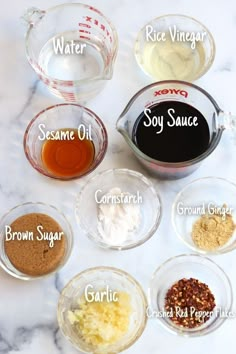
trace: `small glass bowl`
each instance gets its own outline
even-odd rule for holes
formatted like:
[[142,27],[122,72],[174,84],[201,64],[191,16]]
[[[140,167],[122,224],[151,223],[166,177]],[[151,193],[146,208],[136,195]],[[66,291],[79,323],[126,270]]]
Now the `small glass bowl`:
[[[233,298],[231,283],[224,271],[216,264],[211,260],[205,257],[198,255],[188,255],[186,254],[171,258],[164,263],[157,269],[152,278],[149,291],[149,305],[150,305],[149,318],[158,318],[163,326],[172,333],[187,337],[191,337],[202,336],[211,333],[222,325],[226,319],[227,315],[234,315],[231,311]],[[216,307],[210,319],[201,326],[192,329],[182,328],[176,325],[168,318],[164,316],[156,316],[155,313],[164,313],[165,299],[167,292],[175,283],[184,278],[194,278],[208,285],[210,290],[215,298]]]
[[[162,208],[160,196],[159,196],[152,183],[144,176],[138,172],[126,169],[111,169],[102,172],[91,178],[85,185],[79,193],[76,204],[76,217],[79,224],[88,237],[99,246],[104,248],[116,250],[127,250],[139,246],[148,240],[157,230],[161,220]],[[95,200],[95,192],[101,190],[101,196],[102,196],[109,192],[113,188],[120,188],[122,192],[127,192],[136,196],[138,190],[142,198],[142,203],[139,204],[141,211],[141,221],[139,227],[128,235],[129,237],[126,242],[119,245],[112,245],[105,242],[100,235],[98,229],[98,205]]]
[[[235,223],[236,223],[236,185],[226,179],[214,177],[208,177],[204,178],[198,179],[190,183],[181,190],[176,197],[172,207],[172,222],[176,233],[180,240],[190,249],[203,254],[221,254],[229,252],[236,248],[236,229],[231,238],[224,246],[212,251],[204,250],[197,247],[194,243],[191,236],[193,225],[201,216],[202,210],[206,211],[213,206],[221,207],[225,204],[230,208],[232,208],[232,216]],[[185,212],[184,207],[190,208],[190,212]],[[200,207],[200,209],[195,209],[195,207]],[[204,202],[205,208],[202,209]],[[194,211],[194,215],[190,214]],[[184,215],[182,215],[184,211]]]
[[[138,64],[145,74],[151,77],[155,80],[181,80],[188,81],[192,82],[198,79],[206,73],[212,65],[215,57],[215,43],[213,37],[208,29],[202,24],[198,21],[191,17],[183,15],[174,14],[160,16],[154,19],[148,23],[142,28],[138,34],[134,47],[136,60]],[[148,49],[145,49],[146,43],[146,27],[150,25],[156,32],[167,33],[170,27],[176,26],[178,31],[200,33],[206,32],[205,40],[201,42],[205,55],[204,62],[202,66],[201,70],[197,70],[194,74],[191,69],[190,77],[183,74],[184,70],[181,70],[181,74],[177,75],[170,75],[170,77],[157,75],[154,77],[152,73],[147,70],[145,63],[146,60],[144,56]],[[167,49],[167,53],[165,53],[165,62],[168,55],[173,56],[174,52]]]
[[[82,177],[94,171],[102,161],[107,151],[108,139],[106,129],[102,121],[96,114],[87,108],[77,104],[64,103],[49,107],[39,113],[32,119],[27,128],[24,137],[24,149],[27,159],[35,170],[48,177],[61,180],[70,180]],[[39,128],[39,124],[45,124],[43,128],[44,132],[58,130],[67,128],[70,129],[78,129],[81,123],[87,128],[91,127],[91,133],[95,150],[95,157],[93,162],[86,172],[70,177],[63,177],[55,175],[48,171],[43,164],[41,153],[42,147],[45,141],[38,139],[43,137],[42,133]]]
[[[72,229],[69,223],[64,214],[59,211],[56,207],[39,202],[35,203],[29,202],[17,206],[13,208],[4,215],[0,220],[0,266],[8,273],[14,277],[23,280],[33,280],[47,277],[59,271],[67,262],[71,254],[72,249],[73,245],[73,234]],[[65,250],[64,257],[59,266],[53,271],[47,274],[40,276],[33,276],[25,274],[20,271],[14,267],[8,258],[5,249],[4,245],[5,225],[10,225],[18,218],[22,216],[31,213],[40,213],[45,214],[49,216],[55,220],[60,226],[64,233],[66,240],[66,246]]]
[[106,348],[106,353],[118,353],[132,346],[141,336],[145,328],[147,320],[146,314],[147,304],[146,296],[138,282],[127,273],[119,269],[108,267],[97,267],[88,269],[77,275],[67,284],[61,294],[58,305],[58,310],[57,315],[60,328],[65,337],[79,350],[85,353],[96,353],[100,351],[93,347],[92,347],[84,342],[78,335],[68,320],[68,311],[78,309],[78,299],[83,296],[87,285],[93,285],[95,292],[104,289],[108,286],[112,291],[123,291],[130,294],[133,311],[130,319],[131,321],[128,333],[118,342]]

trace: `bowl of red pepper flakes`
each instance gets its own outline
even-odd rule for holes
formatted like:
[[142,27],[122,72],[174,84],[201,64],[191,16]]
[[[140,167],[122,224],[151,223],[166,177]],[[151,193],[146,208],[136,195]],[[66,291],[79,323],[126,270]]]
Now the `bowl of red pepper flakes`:
[[233,297],[231,283],[225,272],[213,261],[203,256],[199,255],[186,254],[169,259],[157,269],[152,278],[149,290],[149,306],[147,314],[149,318],[157,318],[162,325],[168,330],[173,333],[189,337],[206,335],[212,332],[221,326],[227,318],[236,317],[236,313],[232,312],[232,301]]

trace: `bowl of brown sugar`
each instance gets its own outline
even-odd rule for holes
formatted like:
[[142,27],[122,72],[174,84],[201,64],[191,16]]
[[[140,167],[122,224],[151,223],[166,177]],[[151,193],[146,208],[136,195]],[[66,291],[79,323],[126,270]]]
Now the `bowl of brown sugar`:
[[186,246],[192,250],[202,254],[221,254],[229,252],[236,248],[236,185],[225,179],[214,177],[206,177],[194,181],[190,183],[181,190],[176,197],[172,209],[172,220],[175,231],[179,238]]
[[31,280],[51,275],[59,270],[67,261],[71,253],[73,242],[73,235],[71,227],[65,216],[59,210],[53,206],[42,203],[25,203],[13,208],[2,217],[0,221],[0,265],[6,272],[15,277],[24,280]]

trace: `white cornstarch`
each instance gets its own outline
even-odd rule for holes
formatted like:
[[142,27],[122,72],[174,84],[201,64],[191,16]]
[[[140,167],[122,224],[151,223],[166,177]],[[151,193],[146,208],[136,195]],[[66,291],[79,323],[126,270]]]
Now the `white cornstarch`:
[[[111,245],[116,246],[124,244],[132,237],[132,232],[136,230],[139,226],[141,221],[141,210],[139,204],[129,203],[107,203],[105,204],[99,204],[98,209],[98,229],[100,236],[105,243]],[[107,200],[112,200],[114,195],[118,200],[131,200],[131,198],[125,198],[126,195],[128,197],[132,195],[129,193],[123,193],[120,188],[113,188],[105,195]]]

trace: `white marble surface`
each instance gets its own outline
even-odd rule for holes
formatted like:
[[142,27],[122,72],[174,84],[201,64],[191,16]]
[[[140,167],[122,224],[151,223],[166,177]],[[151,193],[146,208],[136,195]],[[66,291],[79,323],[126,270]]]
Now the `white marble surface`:
[[[58,4],[57,0],[15,0],[2,2],[0,17],[0,51],[1,55],[0,76],[0,103],[1,107],[0,124],[0,216],[10,208],[25,201],[40,201],[56,205],[67,214],[73,226],[75,234],[75,246],[70,260],[60,273],[46,280],[31,282],[19,281],[0,271],[0,354],[72,354],[77,353],[63,337],[58,329],[56,318],[56,306],[60,291],[70,278],[85,268],[101,265],[108,265],[118,267],[128,271],[147,288],[152,273],[161,263],[170,257],[189,251],[177,240],[170,222],[170,210],[173,199],[178,191],[188,182],[199,177],[211,175],[225,177],[236,181],[236,147],[229,141],[229,137],[226,133],[220,145],[195,174],[186,179],[172,182],[161,182],[153,179],[160,191],[164,206],[164,213],[160,228],[150,241],[139,248],[121,253],[104,251],[97,248],[83,236],[75,222],[74,213],[75,197],[85,180],[65,183],[53,181],[42,176],[33,170],[25,158],[22,147],[23,133],[28,123],[37,112],[50,105],[59,101],[48,93],[27,62],[24,49],[24,33],[26,29],[20,18],[28,7],[33,6],[44,8]],[[146,1],[138,0],[90,0],[86,2],[97,7],[112,20],[118,30],[120,45],[114,76],[100,95],[88,103],[88,107],[95,110],[104,120],[109,132],[109,147],[106,157],[99,170],[115,167],[125,167],[146,173],[135,160],[122,138],[115,130],[115,121],[132,95],[151,81],[138,70],[132,51],[134,39],[138,30],[149,20],[156,16],[169,13],[181,13],[191,15],[206,24],[212,32],[215,38],[217,49],[216,59],[212,68],[198,83],[212,94],[223,109],[236,112],[235,84],[236,80],[236,49],[235,45],[236,27],[236,4],[234,0],[167,0],[160,2],[153,0]],[[142,337],[127,353],[174,354],[209,352],[220,354],[227,349],[227,354],[235,354],[235,320],[229,320],[218,330],[212,334],[202,338],[188,339],[171,335],[154,320],[150,320]],[[214,257],[215,261],[224,268],[231,280],[236,294],[235,261],[235,253]]]

